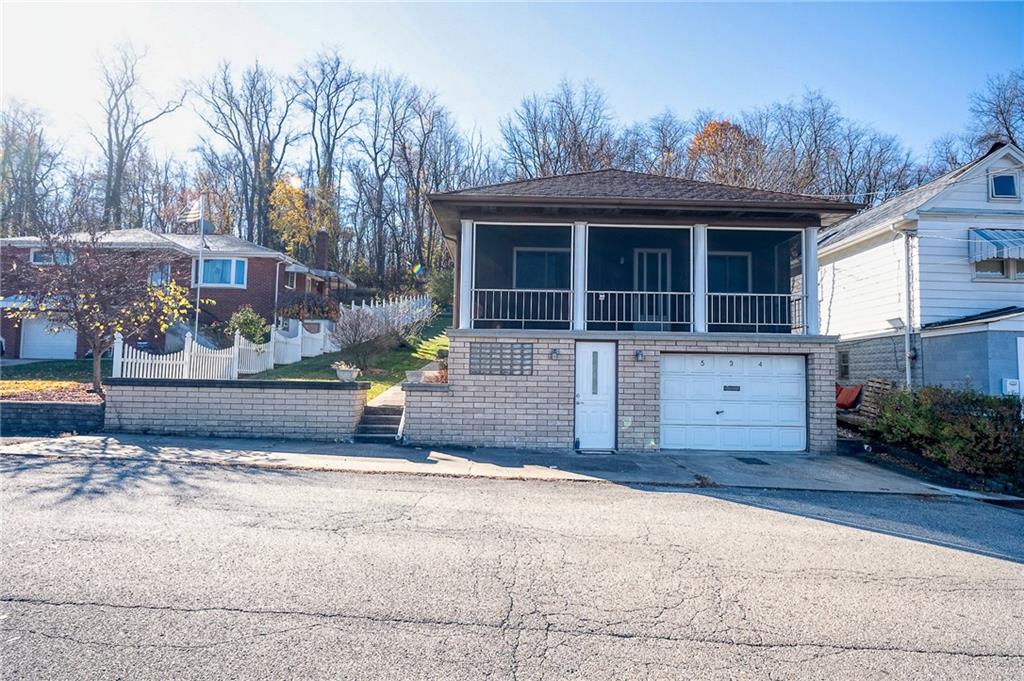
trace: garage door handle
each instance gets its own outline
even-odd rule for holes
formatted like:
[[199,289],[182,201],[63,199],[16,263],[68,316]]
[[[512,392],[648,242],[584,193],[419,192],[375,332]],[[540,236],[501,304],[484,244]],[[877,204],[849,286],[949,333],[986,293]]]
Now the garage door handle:
[[720,415],[724,413],[724,410],[718,410],[714,413],[716,413],[716,415]]

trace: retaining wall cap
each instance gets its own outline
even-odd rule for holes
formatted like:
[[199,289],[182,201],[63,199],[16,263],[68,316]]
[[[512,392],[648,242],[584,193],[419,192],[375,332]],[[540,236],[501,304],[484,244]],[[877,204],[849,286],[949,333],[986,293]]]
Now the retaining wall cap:
[[353,381],[349,382],[333,381],[245,380],[162,379],[150,378],[110,378],[105,381],[105,385],[114,386],[209,388],[242,389],[322,390],[327,391],[364,391],[369,389],[370,381]]

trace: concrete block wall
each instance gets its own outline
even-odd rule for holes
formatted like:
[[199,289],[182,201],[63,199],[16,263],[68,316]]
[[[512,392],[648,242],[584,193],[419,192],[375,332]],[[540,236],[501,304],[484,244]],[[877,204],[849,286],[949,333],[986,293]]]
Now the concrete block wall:
[[[503,337],[493,333],[475,336],[462,332],[451,336],[448,385],[406,385],[405,438],[413,443],[570,448],[574,445],[575,376],[575,344],[577,340],[616,340],[618,351],[617,439],[620,450],[648,450],[660,447],[660,354],[667,352],[747,353],[804,355],[807,362],[808,392],[808,441],[811,452],[834,452],[836,444],[836,425],[834,404],[836,367],[834,342],[827,339],[801,340],[797,337],[732,338],[703,336],[658,337],[643,335],[616,338],[587,335],[560,334],[528,336],[512,332]],[[468,375],[469,342],[513,342],[534,344],[534,374],[529,376]],[[636,350],[644,351],[644,360],[635,359]]]
[[1,401],[0,406],[0,436],[53,436],[68,433],[82,434],[96,432],[102,429],[104,424],[104,404],[30,401]]
[[[575,340],[568,338],[518,337],[514,338],[474,337],[459,336],[450,338],[449,363],[449,384],[445,387],[434,384],[406,385],[405,423],[403,435],[410,442],[480,446],[537,447],[573,447],[575,392],[574,388]],[[526,376],[475,375],[469,373],[469,342],[512,342],[533,344],[533,374]]]
[[106,399],[105,430],[121,432],[229,437],[288,438],[333,441],[349,441],[362,416],[369,384],[365,382],[345,383],[312,382],[167,380],[161,379],[111,379],[107,385]]
[[[849,352],[849,377],[838,379],[842,385],[865,384],[869,379],[876,378],[884,379],[898,385],[905,385],[905,359],[904,338],[901,333],[887,336],[867,339],[844,341],[838,344],[837,351]],[[916,333],[911,336],[911,347],[918,350],[918,358],[911,362],[912,379],[916,388],[922,385],[922,362],[920,338]]]

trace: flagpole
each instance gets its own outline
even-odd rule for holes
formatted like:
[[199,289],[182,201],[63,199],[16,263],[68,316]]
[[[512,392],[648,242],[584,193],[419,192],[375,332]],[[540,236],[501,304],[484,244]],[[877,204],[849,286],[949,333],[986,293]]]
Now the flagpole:
[[199,243],[199,251],[196,274],[196,287],[195,318],[193,338],[198,342],[199,334],[199,323],[201,292],[201,288],[203,276],[203,254],[205,247],[204,212],[204,195],[200,191],[199,202],[199,218],[198,227],[200,236]]

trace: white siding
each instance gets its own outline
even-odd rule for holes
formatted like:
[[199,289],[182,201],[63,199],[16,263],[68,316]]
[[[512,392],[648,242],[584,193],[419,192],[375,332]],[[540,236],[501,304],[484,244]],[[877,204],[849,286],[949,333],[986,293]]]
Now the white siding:
[[819,301],[821,332],[827,335],[838,335],[845,339],[894,331],[888,319],[903,319],[905,282],[903,264],[904,245],[900,236],[890,231],[878,237],[835,253],[820,256],[819,273]]
[[[920,275],[921,301],[921,323],[931,323],[1012,305],[1024,305],[1024,281],[973,281],[973,264],[968,259],[969,230],[973,228],[1003,228],[1024,229],[1024,207],[1020,202],[988,201],[988,172],[1001,168],[1019,168],[1019,162],[1008,155],[994,162],[990,167],[955,184],[925,204],[921,209],[922,216],[918,223],[921,259]],[[1013,217],[984,215],[993,211],[1018,213]],[[928,215],[929,211],[960,211],[955,215]],[[964,211],[978,211],[974,216]]]

